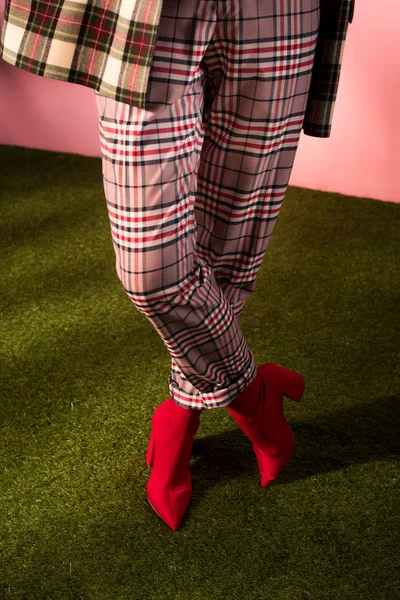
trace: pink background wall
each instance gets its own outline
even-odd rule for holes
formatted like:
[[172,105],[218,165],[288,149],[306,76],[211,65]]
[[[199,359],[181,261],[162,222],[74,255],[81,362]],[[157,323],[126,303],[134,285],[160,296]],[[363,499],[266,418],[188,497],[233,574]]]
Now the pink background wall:
[[[385,0],[380,9],[376,0],[356,0],[354,20],[349,26],[331,136],[322,140],[302,134],[290,181],[291,185],[389,201],[400,202],[398,180],[400,124],[398,111],[400,90],[400,38],[398,34],[400,7],[397,0]],[[0,143],[100,157],[96,104],[93,90],[78,85],[40,77],[16,68],[0,59]],[[4,10],[4,0],[0,0],[0,13],[2,21]]]

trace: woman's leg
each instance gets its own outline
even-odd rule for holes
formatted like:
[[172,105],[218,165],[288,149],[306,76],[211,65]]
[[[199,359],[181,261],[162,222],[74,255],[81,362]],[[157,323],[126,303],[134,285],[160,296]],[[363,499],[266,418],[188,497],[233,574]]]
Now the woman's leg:
[[[194,207],[197,226],[196,252],[199,260],[212,274],[238,319],[245,302],[254,291],[257,277],[284,199],[295,158],[306,108],[320,20],[320,0],[228,0],[216,3],[216,25],[202,61],[205,76],[204,139],[199,164],[197,190]],[[170,384],[184,403],[193,386],[172,356]],[[222,373],[223,381],[229,381],[232,376],[230,367],[238,368],[243,355],[233,356],[226,352],[226,371]]]
[[186,389],[181,390],[172,382],[171,396],[180,406],[203,410],[228,404],[256,375],[256,366],[231,309],[207,264],[198,258],[196,247],[197,227],[194,213],[198,165],[203,138],[202,114],[204,98],[202,60],[216,27],[216,3],[208,0],[165,0],[150,79],[147,109],[141,109],[97,95],[96,99],[99,112],[104,187],[116,257],[117,272],[126,292],[138,310],[144,314],[159,333],[176,364],[185,375]]
[[245,300],[254,289],[256,277],[285,194],[299,138],[306,103],[318,28],[319,0],[291,0],[284,3],[270,0],[227,0],[223,2],[204,0],[165,0],[150,77],[146,110],[96,95],[99,112],[104,187],[116,257],[117,273],[130,299],[155,327],[170,353],[172,362],[169,384],[172,399],[183,407],[203,410],[226,406],[256,378],[256,365],[237,321]]

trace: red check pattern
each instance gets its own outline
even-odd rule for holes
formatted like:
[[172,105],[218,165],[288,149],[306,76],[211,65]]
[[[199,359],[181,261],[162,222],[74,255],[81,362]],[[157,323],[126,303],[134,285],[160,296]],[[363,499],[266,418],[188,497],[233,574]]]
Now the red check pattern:
[[[163,5],[169,10],[175,0],[77,0],[6,0],[3,23],[0,33],[0,58],[13,65],[37,75],[91,87],[103,96],[145,109],[150,71],[156,43],[158,27]],[[353,19],[355,0],[321,0],[321,23],[313,73],[303,125],[304,134],[316,137],[326,137],[330,136],[348,25]],[[262,15],[265,9],[276,7],[282,11],[286,5],[290,14],[300,10],[309,11],[311,5],[297,0],[259,0],[259,11],[256,15],[254,25],[261,40],[265,37],[263,30],[257,26],[258,15]],[[236,0],[216,0],[232,10],[241,10]]]
[[98,0],[94,3],[89,0],[6,0],[4,18],[0,40],[0,57],[11,64],[38,75],[87,86],[108,97],[140,106],[144,105],[151,62],[163,0]]
[[254,291],[257,277],[285,196],[301,132],[311,79],[319,26],[319,0],[295,0],[289,3],[278,0],[232,0],[225,2],[175,0],[164,3],[150,79],[148,101],[143,109],[96,94],[104,186],[118,275],[126,292],[136,307],[152,324],[162,339],[171,357],[169,388],[172,398],[181,406],[203,410],[226,406],[256,377],[256,364],[238,322],[244,304]]

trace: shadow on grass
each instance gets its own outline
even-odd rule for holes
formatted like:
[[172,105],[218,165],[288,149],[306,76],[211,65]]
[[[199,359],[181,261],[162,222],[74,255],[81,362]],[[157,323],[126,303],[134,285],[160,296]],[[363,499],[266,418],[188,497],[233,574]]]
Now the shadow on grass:
[[[285,469],[270,486],[286,484],[313,476],[346,468],[350,466],[393,457],[400,454],[400,443],[398,433],[398,425],[400,417],[400,394],[380,398],[374,401],[347,408],[341,411],[320,416],[317,422],[292,422],[291,426],[294,432],[296,443],[294,452]],[[247,477],[259,480],[259,474],[257,462],[250,440],[238,429],[218,435],[194,439],[192,456],[195,460],[191,466],[194,492],[192,504],[196,505],[196,495],[199,501],[205,490],[223,480]],[[195,493],[197,479],[199,491]]]

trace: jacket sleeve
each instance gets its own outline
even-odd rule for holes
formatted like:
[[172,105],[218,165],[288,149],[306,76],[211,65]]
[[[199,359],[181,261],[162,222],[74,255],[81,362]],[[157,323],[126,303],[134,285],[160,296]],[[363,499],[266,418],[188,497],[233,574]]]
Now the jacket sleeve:
[[321,0],[320,9],[320,23],[310,88],[303,125],[304,134],[316,137],[329,137],[331,133],[332,123],[339,82],[341,68],[348,25],[353,20],[355,0]]

